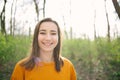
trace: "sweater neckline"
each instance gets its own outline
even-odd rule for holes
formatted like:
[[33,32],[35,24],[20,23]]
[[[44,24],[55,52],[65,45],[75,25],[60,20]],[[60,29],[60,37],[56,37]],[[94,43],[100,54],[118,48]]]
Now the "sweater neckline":
[[53,60],[52,62],[42,62],[42,61],[35,64],[38,66],[50,66],[54,65],[54,64]]

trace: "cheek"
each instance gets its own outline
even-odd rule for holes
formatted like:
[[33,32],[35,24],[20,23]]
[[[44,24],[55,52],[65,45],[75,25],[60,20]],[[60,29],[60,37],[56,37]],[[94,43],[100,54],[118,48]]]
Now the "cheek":
[[40,37],[38,35],[38,44],[40,47]]
[[38,43],[42,40],[42,36],[38,35]]
[[59,39],[58,41],[58,37],[55,37],[54,39],[56,43],[57,46]]
[[39,34],[38,37],[38,43],[40,39],[40,38]]
[[40,34],[38,34],[38,40],[42,40],[45,36],[44,36]]

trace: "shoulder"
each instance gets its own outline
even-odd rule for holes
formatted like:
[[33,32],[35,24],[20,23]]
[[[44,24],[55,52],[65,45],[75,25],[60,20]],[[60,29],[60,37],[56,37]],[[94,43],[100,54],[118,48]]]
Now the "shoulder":
[[75,69],[73,63],[68,59],[64,57],[62,57],[62,59],[64,63],[64,68],[68,69],[69,70],[74,73],[75,73]]
[[28,60],[27,56],[26,58],[24,58],[18,61],[16,65],[19,65],[23,63]]
[[69,65],[67,64],[72,65],[73,65],[71,61],[67,58],[63,57],[61,57],[65,65],[66,64]]
[[20,60],[16,63],[15,68],[20,68],[18,69],[23,68],[21,65],[23,63],[26,61],[27,61],[28,58],[24,58]]
[[76,71],[74,67],[74,66],[70,60],[64,57],[61,57],[64,63],[63,69],[66,70],[64,69],[69,70],[70,76],[71,76],[71,80],[77,80],[76,77],[77,79],[76,75]]
[[23,80],[23,75],[25,71],[24,67],[21,66],[21,62],[22,63],[27,60],[26,59],[25,57],[24,59],[22,59],[16,63],[15,67],[14,68],[11,76],[11,80]]

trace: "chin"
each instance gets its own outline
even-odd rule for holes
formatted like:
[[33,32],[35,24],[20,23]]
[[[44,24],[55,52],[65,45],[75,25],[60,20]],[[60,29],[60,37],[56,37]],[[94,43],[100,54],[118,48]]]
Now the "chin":
[[54,49],[45,49],[42,51],[49,52],[54,51]]

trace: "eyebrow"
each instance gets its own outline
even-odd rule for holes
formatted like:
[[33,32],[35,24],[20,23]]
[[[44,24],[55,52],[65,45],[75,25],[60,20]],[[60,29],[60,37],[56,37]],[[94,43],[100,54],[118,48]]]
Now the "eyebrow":
[[45,30],[39,30],[39,32],[42,31],[47,31]]
[[[52,32],[58,32],[55,30],[49,30]],[[40,31],[39,29],[39,33],[41,31],[47,31],[43,29],[42,29]]]

